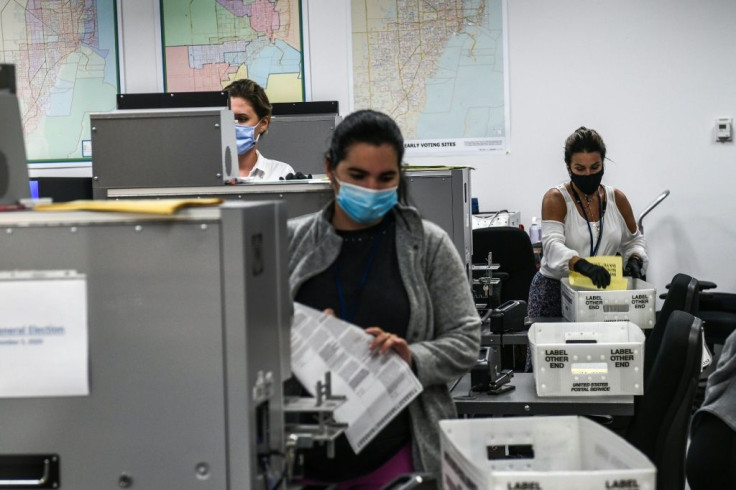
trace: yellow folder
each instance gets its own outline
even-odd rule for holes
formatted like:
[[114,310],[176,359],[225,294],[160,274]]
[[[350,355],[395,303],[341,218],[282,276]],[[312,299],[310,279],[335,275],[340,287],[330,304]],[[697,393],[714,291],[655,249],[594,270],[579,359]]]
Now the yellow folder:
[[623,277],[623,265],[621,256],[595,256],[584,258],[590,263],[601,266],[607,269],[611,275],[611,283],[605,288],[599,288],[593,284],[590,278],[574,271],[570,271],[569,278],[569,283],[574,286],[596,290],[604,289],[605,290],[627,290],[628,286],[628,282],[627,278]]
[[145,213],[150,214],[173,214],[178,210],[186,207],[199,206],[212,206],[220,204],[224,201],[219,198],[207,198],[205,199],[169,199],[127,200],[80,200],[61,203],[44,204],[36,205],[33,210],[44,211],[72,211],[77,210],[96,211],[119,212]]

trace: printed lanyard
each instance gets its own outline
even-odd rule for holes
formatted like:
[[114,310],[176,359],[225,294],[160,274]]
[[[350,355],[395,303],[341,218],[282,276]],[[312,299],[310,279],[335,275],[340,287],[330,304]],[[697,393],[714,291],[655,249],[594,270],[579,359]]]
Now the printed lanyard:
[[596,192],[598,199],[600,214],[600,229],[594,249],[593,242],[593,234],[591,225],[583,204],[579,196],[571,184],[570,188],[575,198],[580,204],[581,209],[585,218],[589,233],[590,239],[590,255],[591,257],[596,255],[598,251],[603,233],[605,209],[602,204],[601,200],[600,193]]
[[338,295],[340,310],[340,318],[351,323],[353,322],[362,293],[365,288],[371,269],[376,257],[383,233],[384,226],[381,226],[377,234],[374,238],[369,257],[358,286],[353,304],[348,312],[343,285],[340,274],[339,260],[336,260],[333,266]]

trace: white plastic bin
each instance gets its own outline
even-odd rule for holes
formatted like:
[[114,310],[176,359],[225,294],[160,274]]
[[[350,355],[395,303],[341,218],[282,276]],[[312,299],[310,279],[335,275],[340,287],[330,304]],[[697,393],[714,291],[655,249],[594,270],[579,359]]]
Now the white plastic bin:
[[497,490],[520,489],[553,490],[600,490],[621,489],[654,490],[656,486],[656,469],[646,456],[623,439],[604,427],[585,418],[572,416],[556,417],[527,417],[444,420],[440,422],[442,472],[443,488],[447,490]]
[[627,290],[592,290],[569,285],[569,278],[562,278],[561,283],[561,292],[562,314],[565,319],[572,322],[592,322],[629,321],[636,324],[643,329],[653,328],[655,322],[656,302],[656,290],[653,285],[642,280],[629,278]]
[[549,396],[643,395],[644,332],[633,322],[581,322],[577,323],[535,323],[529,328],[528,335],[531,349],[537,395],[541,397]]

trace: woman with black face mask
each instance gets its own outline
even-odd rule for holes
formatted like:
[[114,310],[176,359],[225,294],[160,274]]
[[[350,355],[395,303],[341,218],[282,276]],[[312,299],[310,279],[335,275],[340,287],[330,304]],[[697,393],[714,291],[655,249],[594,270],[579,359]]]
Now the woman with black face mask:
[[543,255],[540,268],[531,284],[528,305],[529,317],[561,317],[560,280],[573,270],[589,277],[598,288],[605,288],[610,282],[610,276],[606,269],[586,261],[586,257],[621,254],[625,265],[625,273],[633,277],[642,278],[648,262],[644,238],[637,226],[630,204],[623,192],[610,186],[602,185],[606,147],[600,135],[594,130],[580,127],[565,141],[564,158],[570,180],[551,189],[544,196],[542,206],[542,239]]

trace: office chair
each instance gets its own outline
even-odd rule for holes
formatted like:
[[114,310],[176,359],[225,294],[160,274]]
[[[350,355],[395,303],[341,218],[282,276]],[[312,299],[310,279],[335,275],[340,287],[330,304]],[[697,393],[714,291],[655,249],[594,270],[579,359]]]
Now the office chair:
[[715,345],[723,345],[730,334],[736,330],[736,294],[709,290],[716,288],[716,284],[708,281],[703,281],[700,285],[699,317],[704,321],[704,333],[706,342],[713,351]]
[[675,311],[670,314],[662,335],[661,344],[650,373],[644,384],[644,395],[637,400],[634,415],[626,433],[627,440],[650,458],[657,468],[657,490],[681,490],[685,488],[685,458],[691,411],[701,367],[702,341],[702,320],[682,311]]
[[[499,269],[493,272],[494,277],[502,279],[499,285],[493,286],[492,296],[488,302],[489,308],[496,309],[501,305],[511,300],[525,301],[523,308],[525,316],[531,282],[537,270],[535,257],[530,238],[526,232],[518,227],[504,226],[485,227],[472,230],[473,244],[472,264],[487,264],[488,253],[492,253],[492,262],[499,265]],[[502,368],[523,370],[525,357],[526,347],[522,345],[502,345],[504,354]],[[492,315],[492,310],[488,309],[485,315]]]
[[[719,291],[709,291],[717,287],[716,283],[709,281],[699,281],[700,296],[698,303],[698,316],[703,322],[703,332],[705,335],[705,341],[710,349],[714,352],[714,346],[723,344],[731,333],[736,329],[736,293],[726,293]],[[660,294],[659,298],[665,298],[667,294]],[[671,284],[667,284],[666,288],[669,290]]]
[[[690,299],[694,293],[696,300],[686,299],[683,304],[683,278],[678,279],[679,275],[674,278],[672,283],[667,284],[667,296],[659,296],[665,298],[665,304],[660,315],[664,313],[670,291],[675,288],[673,296],[679,298],[674,309],[681,309],[697,316],[703,321],[703,331],[705,342],[713,356],[712,365],[716,365],[718,358],[718,351],[715,346],[724,344],[729,335],[736,329],[736,294],[707,291],[716,287],[714,283],[707,281],[697,281],[697,288],[693,283],[689,283],[686,295]],[[695,408],[700,406],[704,398],[707,379],[710,371],[702,373],[695,401]],[[647,358],[650,346],[648,344],[645,354],[645,379],[651,367],[651,358]],[[655,338],[651,347],[654,351]],[[687,306],[680,307],[681,304]],[[693,292],[694,287],[697,291]]]
[[[730,293],[710,290],[718,287],[715,283],[708,281],[699,281],[699,292],[698,311],[697,315],[704,323],[704,333],[706,342],[709,348],[713,351],[715,345],[723,345],[728,336],[736,330],[736,293]],[[665,286],[669,290],[671,283]],[[666,295],[660,295],[660,298],[665,298]]]
[[492,261],[500,266],[495,275],[501,277],[499,305],[511,300],[528,300],[529,288],[537,269],[532,245],[529,237],[525,231],[517,227],[503,226],[476,229],[472,230],[473,244],[472,264],[486,264],[488,253],[492,252]]
[[698,315],[699,297],[699,282],[694,278],[686,274],[678,273],[673,278],[669,286],[662,308],[657,314],[655,325],[649,333],[645,345],[644,368],[644,379],[646,383],[659,351],[665,329],[668,323],[669,318],[674,311],[679,310],[684,311],[693,315]]

